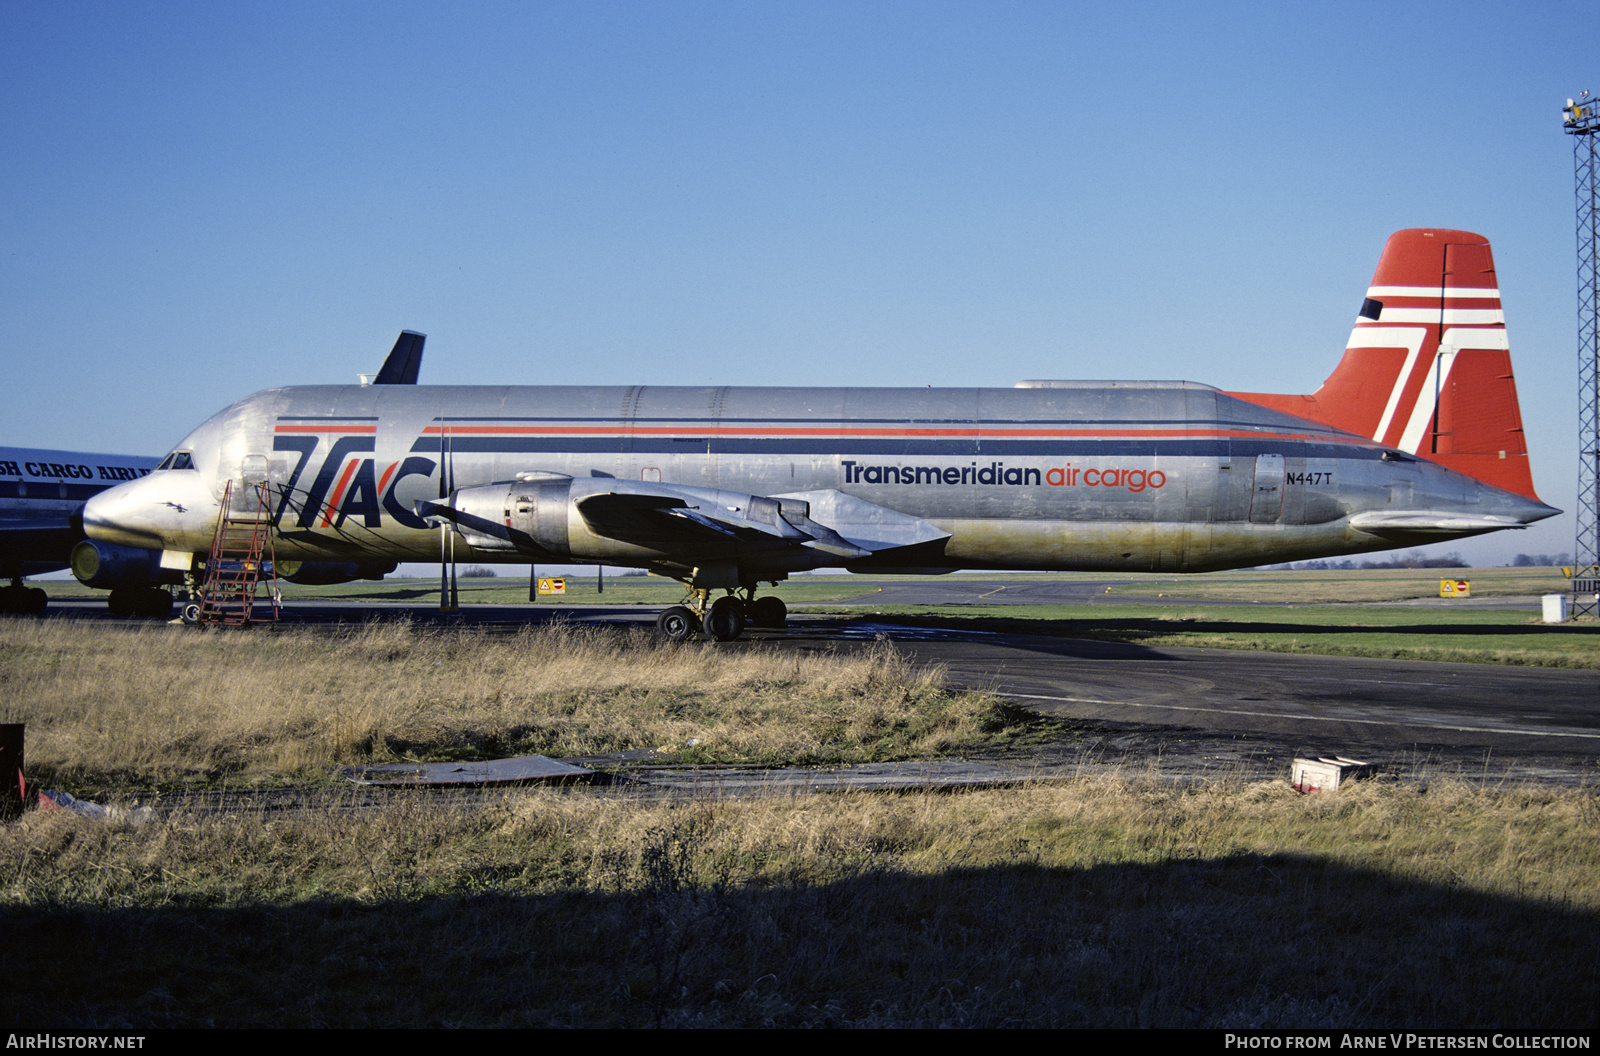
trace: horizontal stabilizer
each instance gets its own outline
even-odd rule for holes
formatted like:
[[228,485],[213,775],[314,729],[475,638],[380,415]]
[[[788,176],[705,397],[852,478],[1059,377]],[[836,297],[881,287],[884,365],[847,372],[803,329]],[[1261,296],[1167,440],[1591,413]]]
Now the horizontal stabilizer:
[[1364,531],[1378,532],[1391,531],[1461,534],[1515,528],[1523,528],[1527,525],[1511,516],[1475,516],[1428,510],[1375,510],[1354,514],[1350,519],[1351,525]]

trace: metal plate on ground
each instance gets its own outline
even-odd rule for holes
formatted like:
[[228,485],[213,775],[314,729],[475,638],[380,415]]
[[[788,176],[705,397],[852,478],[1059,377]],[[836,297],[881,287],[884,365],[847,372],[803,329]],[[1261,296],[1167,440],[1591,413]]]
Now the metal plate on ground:
[[340,768],[342,776],[358,784],[371,785],[428,787],[532,782],[594,777],[594,771],[541,756],[530,756],[505,759],[468,762],[406,763]]

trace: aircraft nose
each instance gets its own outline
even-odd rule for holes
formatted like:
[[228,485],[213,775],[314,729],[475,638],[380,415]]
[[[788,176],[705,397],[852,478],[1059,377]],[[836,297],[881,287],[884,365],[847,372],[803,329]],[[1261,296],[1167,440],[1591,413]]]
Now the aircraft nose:
[[166,549],[199,551],[210,541],[205,527],[215,520],[217,503],[195,472],[165,471],[113,487],[90,498],[83,508],[82,520],[85,533],[91,538],[138,549]]
[[146,549],[162,549],[162,541],[153,524],[140,513],[149,505],[150,476],[105,490],[90,498],[82,509],[82,523],[85,534],[92,538],[120,545]]

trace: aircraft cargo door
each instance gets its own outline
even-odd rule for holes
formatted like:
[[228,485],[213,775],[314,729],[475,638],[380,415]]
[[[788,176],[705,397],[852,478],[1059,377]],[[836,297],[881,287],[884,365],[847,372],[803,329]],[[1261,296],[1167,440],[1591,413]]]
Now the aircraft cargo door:
[[1251,523],[1264,524],[1274,523],[1279,519],[1282,508],[1285,479],[1285,460],[1282,454],[1261,454],[1256,457],[1254,482],[1249,519]]

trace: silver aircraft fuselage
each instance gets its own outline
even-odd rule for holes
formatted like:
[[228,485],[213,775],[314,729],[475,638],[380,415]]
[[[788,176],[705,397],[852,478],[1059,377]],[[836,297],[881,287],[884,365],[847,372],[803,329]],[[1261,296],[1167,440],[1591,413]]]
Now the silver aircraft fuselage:
[[[277,388],[251,395],[206,421],[176,448],[188,458],[90,499],[83,520],[91,537],[130,546],[203,555],[210,545],[225,484],[231,479],[267,479],[273,496],[279,558],[439,560],[442,541],[427,504],[451,506],[458,560],[587,562],[644,567],[678,576],[718,562],[736,565],[740,580],[776,578],[804,568],[835,566],[929,572],[975,569],[1195,572],[1420,545],[1526,525],[1559,511],[1380,443],[1187,382],[1042,382],[1009,389],[346,386]],[[783,502],[783,519],[822,528],[751,544],[749,530],[720,550],[695,536],[640,528],[620,507],[580,506],[586,496],[643,503],[668,494],[680,514],[704,507],[724,517],[758,518],[765,498]]]

